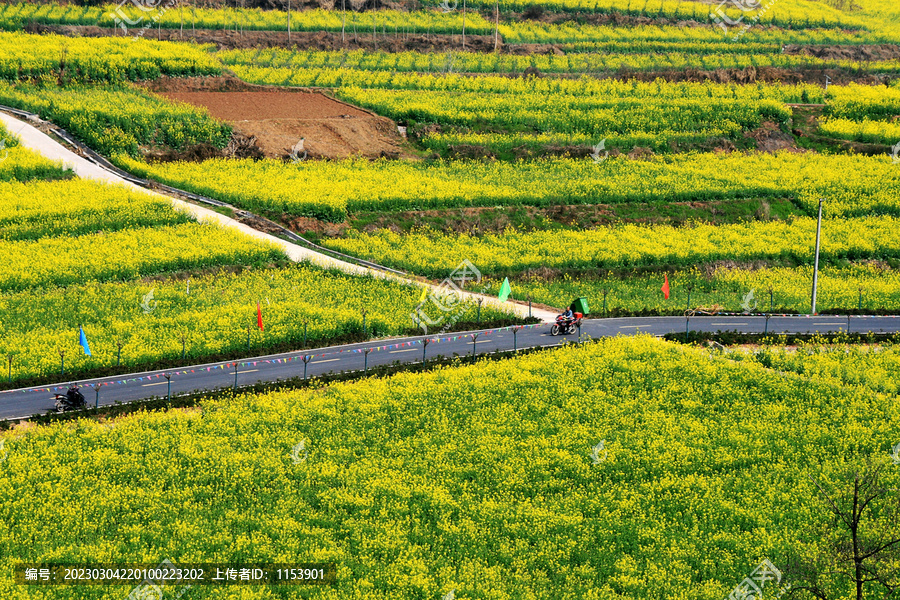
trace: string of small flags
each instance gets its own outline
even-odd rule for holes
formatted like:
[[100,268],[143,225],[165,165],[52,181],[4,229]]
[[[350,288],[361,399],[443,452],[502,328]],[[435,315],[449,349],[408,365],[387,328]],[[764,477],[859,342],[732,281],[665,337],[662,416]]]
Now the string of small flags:
[[[350,354],[397,349],[423,344],[426,340],[429,344],[453,341],[477,336],[486,335],[513,328],[522,329],[536,327],[543,324],[530,324],[504,327],[472,333],[461,334],[452,336],[430,338],[364,348],[345,349],[317,354],[299,354],[287,357],[271,359],[261,359],[253,361],[241,361],[224,363],[216,365],[156,373],[137,377],[86,384],[85,387],[95,389],[112,385],[123,385],[129,383],[158,380],[163,378],[167,375],[171,378],[181,375],[254,366],[261,364],[287,364],[298,360],[310,362],[314,359],[337,355],[345,353]],[[29,388],[23,392],[56,392],[68,389],[68,386]]]

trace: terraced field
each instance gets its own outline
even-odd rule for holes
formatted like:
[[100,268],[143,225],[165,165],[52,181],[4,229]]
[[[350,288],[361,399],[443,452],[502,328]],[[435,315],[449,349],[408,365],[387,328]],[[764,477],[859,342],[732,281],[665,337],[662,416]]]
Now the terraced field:
[[[416,331],[416,323],[396,317],[412,313],[422,293],[418,287],[372,278],[353,277],[308,266],[289,266],[283,251],[208,223],[197,223],[161,198],[84,180],[45,181],[37,178],[63,175],[59,168],[14,145],[0,167],[26,181],[0,182],[0,249],[18,260],[5,262],[0,270],[0,284],[2,308],[0,354],[10,357],[10,383],[108,370],[114,367],[133,368],[298,346]],[[486,307],[462,306],[458,316],[461,324],[482,317],[486,324],[510,318],[503,312]],[[79,344],[78,329],[84,328],[92,354],[86,355]],[[264,316],[264,329],[257,328],[257,302]]]
[[[410,273],[406,283],[291,263],[282,248],[193,218],[161,196],[75,178],[70,170],[22,147],[14,128],[0,130],[0,249],[9,259],[0,266],[0,353],[8,362],[7,387],[64,385],[66,380],[223,360],[248,361],[269,353],[420,333],[422,305],[448,301],[416,285],[426,281],[451,292],[454,268],[473,266],[490,294],[561,310],[577,298],[587,299],[590,317],[693,314],[699,306],[734,313],[810,313],[818,208],[823,205],[816,312],[890,314],[900,309],[900,128],[900,8],[889,0],[797,0],[719,5],[673,0],[547,0],[410,6],[255,3],[141,4],[90,6],[13,2],[0,7],[0,104],[39,115],[30,122],[48,132],[54,124],[131,174],[226,202],[219,211],[272,234],[287,228],[326,248]],[[122,406],[10,425],[0,433],[0,597],[14,599],[273,598],[719,599],[727,597],[875,598],[898,586],[896,544],[878,548],[878,539],[900,539],[895,516],[899,432],[896,402],[898,353],[891,339],[865,334],[787,344],[786,338],[756,338],[701,347],[640,336],[582,340],[582,344],[500,358],[473,360],[344,382],[297,381],[260,391],[161,400],[152,412]],[[327,586],[47,586],[14,583],[17,562],[158,563],[334,563],[335,581]],[[854,474],[876,492],[855,539],[829,509],[853,497]],[[523,323],[508,310],[467,302],[456,306],[456,330]]]

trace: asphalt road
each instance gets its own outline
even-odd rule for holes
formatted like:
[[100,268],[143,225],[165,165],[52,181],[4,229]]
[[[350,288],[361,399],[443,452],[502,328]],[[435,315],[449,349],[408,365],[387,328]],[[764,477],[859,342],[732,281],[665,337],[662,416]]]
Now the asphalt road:
[[[258,382],[273,382],[302,376],[312,377],[334,372],[363,371],[366,365],[371,367],[399,362],[410,363],[421,361],[424,357],[482,354],[494,351],[553,346],[577,340],[578,335],[550,336],[550,323],[522,327],[515,331],[511,328],[393,339],[330,347],[171,369],[78,381],[90,405],[107,405],[165,396],[171,391],[172,395],[251,385]],[[652,317],[585,320],[580,335],[593,338],[641,333],[660,336],[670,332],[683,333],[688,325],[691,331],[737,331],[749,333],[800,333],[849,331],[885,333],[900,331],[900,318],[892,316],[806,316],[773,316],[767,322],[764,316],[729,316],[692,317],[687,324],[685,317]],[[54,393],[64,393],[71,382],[66,381],[51,385],[0,392],[0,419],[25,418],[54,408]]]

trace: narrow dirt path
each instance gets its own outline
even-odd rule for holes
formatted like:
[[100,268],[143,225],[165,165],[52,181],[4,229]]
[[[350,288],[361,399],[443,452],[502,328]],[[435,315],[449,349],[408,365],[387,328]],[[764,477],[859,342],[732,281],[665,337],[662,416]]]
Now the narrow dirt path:
[[[247,236],[278,246],[292,261],[299,262],[305,261],[322,268],[335,268],[352,275],[378,277],[434,289],[438,287],[377,270],[352,264],[291,243],[266,233],[259,231],[215,211],[155,192],[150,191],[126,181],[72,152],[31,124],[1,112],[0,120],[10,133],[18,138],[23,146],[36,152],[48,159],[61,162],[81,178],[121,185],[138,192],[169,200],[176,208],[189,214],[199,222],[207,222],[239,231]],[[466,296],[474,300],[482,299],[484,305],[512,312],[521,317],[528,316],[528,306],[510,302],[501,303],[496,297],[479,295],[469,292],[461,292]],[[555,320],[555,312],[533,308],[531,312],[536,317],[546,322]]]

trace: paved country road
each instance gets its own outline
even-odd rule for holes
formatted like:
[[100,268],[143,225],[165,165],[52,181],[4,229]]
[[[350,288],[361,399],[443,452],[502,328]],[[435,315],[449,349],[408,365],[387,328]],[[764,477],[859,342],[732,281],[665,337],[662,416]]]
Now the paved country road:
[[[366,365],[370,367],[398,362],[413,363],[429,357],[458,355],[468,357],[495,351],[554,346],[577,340],[578,335],[551,337],[549,324],[543,323],[514,330],[510,328],[380,340],[229,361],[79,381],[89,404],[108,405],[166,396],[170,385],[172,395],[249,385],[259,382],[274,382],[296,377],[311,377],[344,371],[362,371]],[[900,331],[900,318],[891,316],[852,316],[848,320],[847,316],[772,316],[767,325],[765,316],[729,316],[694,317],[689,320],[690,331],[736,331],[748,333],[800,333],[848,331],[857,332],[890,333]],[[684,333],[686,325],[685,317],[640,317],[585,320],[581,336],[593,338],[633,334],[640,332],[659,336],[670,332]],[[45,386],[0,392],[0,419],[24,418],[53,409],[53,393],[64,393],[71,382],[65,381]]]
[[[303,351],[120,376],[79,381],[90,404],[107,405],[163,396],[170,392],[174,395],[269,382],[304,376],[312,377],[333,372],[362,371],[365,367],[390,364],[396,361],[407,363],[421,361],[424,357],[482,354],[486,352],[558,345],[578,336],[549,336],[550,323],[544,323],[515,330],[508,328],[487,331],[457,333],[439,336],[400,338]],[[894,317],[793,316],[772,317],[767,323],[764,316],[738,316],[692,317],[689,323],[691,331],[725,331],[787,333],[854,331],[896,332],[900,324]],[[158,196],[75,154],[28,123],[0,112],[0,121],[28,147],[51,159],[62,161],[80,177],[125,185],[135,190]],[[317,264],[339,268],[350,273],[402,279],[396,275],[362,268],[265,234],[208,209],[164,196],[199,220],[208,220],[279,245],[292,260],[308,260]],[[586,320],[580,334],[592,338],[642,332],[655,335],[684,332],[687,324],[683,317],[647,317]],[[33,388],[0,392],[0,419],[25,418],[54,408],[53,394],[64,392],[71,382],[62,381],[55,384]],[[505,308],[524,316],[530,309],[522,304],[504,303]],[[532,314],[545,321],[553,321],[554,313],[534,307]],[[483,299],[486,304],[498,304],[498,299],[463,292]]]

